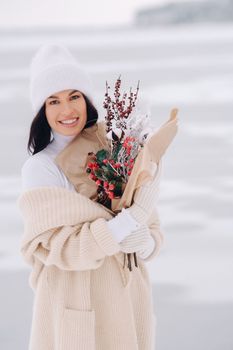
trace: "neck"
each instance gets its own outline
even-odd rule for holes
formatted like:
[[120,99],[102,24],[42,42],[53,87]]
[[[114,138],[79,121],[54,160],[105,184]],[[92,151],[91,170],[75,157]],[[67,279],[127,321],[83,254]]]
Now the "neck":
[[59,151],[61,150],[77,136],[75,135],[64,135],[60,133],[59,133],[53,129],[52,128],[51,132],[53,136],[53,140],[51,144],[55,147],[57,151]]

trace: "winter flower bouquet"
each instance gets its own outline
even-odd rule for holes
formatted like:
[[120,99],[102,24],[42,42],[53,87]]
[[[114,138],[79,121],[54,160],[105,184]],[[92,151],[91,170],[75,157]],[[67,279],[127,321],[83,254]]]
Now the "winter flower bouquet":
[[111,89],[106,81],[106,91],[103,106],[106,110],[105,122],[106,124],[106,136],[108,141],[109,149],[101,149],[96,154],[92,153],[89,154],[90,158],[85,171],[89,173],[89,177],[97,184],[97,201],[102,204],[111,209],[111,203],[113,199],[121,197],[123,193],[134,165],[135,161],[140,150],[143,146],[148,136],[152,130],[150,126],[150,120],[148,115],[143,115],[137,111],[136,102],[138,97],[139,85],[139,81],[135,94],[130,87],[129,97],[125,91],[122,97],[120,92],[121,82],[121,77],[119,77],[115,84],[114,100],[110,97],[108,90]]
[[[137,114],[136,102],[138,97],[139,85],[139,81],[135,93],[130,89],[129,97],[125,91],[122,97],[120,92],[121,82],[120,76],[115,83],[114,99],[111,98],[108,91],[110,88],[106,81],[106,91],[103,106],[106,110],[105,122],[106,124],[106,136],[108,141],[109,149],[102,149],[95,153],[89,153],[90,158],[87,164],[86,171],[91,179],[97,184],[97,201],[112,210],[112,201],[116,198],[121,198],[133,168],[135,161],[140,150],[143,146],[151,131],[150,122],[148,115],[142,115],[140,111]],[[130,252],[127,254],[128,266],[131,271],[131,261]],[[135,266],[137,266],[136,253],[133,253],[134,257]]]

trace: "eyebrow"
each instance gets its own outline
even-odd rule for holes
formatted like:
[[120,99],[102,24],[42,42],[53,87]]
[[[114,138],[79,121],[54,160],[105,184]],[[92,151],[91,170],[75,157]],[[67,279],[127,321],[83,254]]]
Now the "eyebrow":
[[[68,96],[72,95],[74,93],[79,91],[77,90],[72,90],[69,94]],[[58,96],[52,95],[48,97],[48,99],[51,98],[60,98]]]

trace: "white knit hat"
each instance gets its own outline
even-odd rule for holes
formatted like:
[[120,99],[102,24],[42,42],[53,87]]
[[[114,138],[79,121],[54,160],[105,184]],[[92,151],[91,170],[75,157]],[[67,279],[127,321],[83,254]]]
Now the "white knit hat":
[[32,105],[33,113],[37,114],[45,101],[49,96],[57,92],[68,89],[76,89],[85,94],[95,106],[94,97],[94,89],[92,81],[85,69],[75,59],[67,48],[61,45],[53,44],[47,44],[41,46],[33,57],[30,66],[30,82],[29,86],[31,103]]

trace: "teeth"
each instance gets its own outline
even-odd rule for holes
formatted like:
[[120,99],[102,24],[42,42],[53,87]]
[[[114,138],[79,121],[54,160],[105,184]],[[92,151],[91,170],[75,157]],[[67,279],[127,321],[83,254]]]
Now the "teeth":
[[73,119],[72,119],[64,121],[59,121],[62,123],[67,124],[71,124],[75,121],[76,121],[77,118]]

